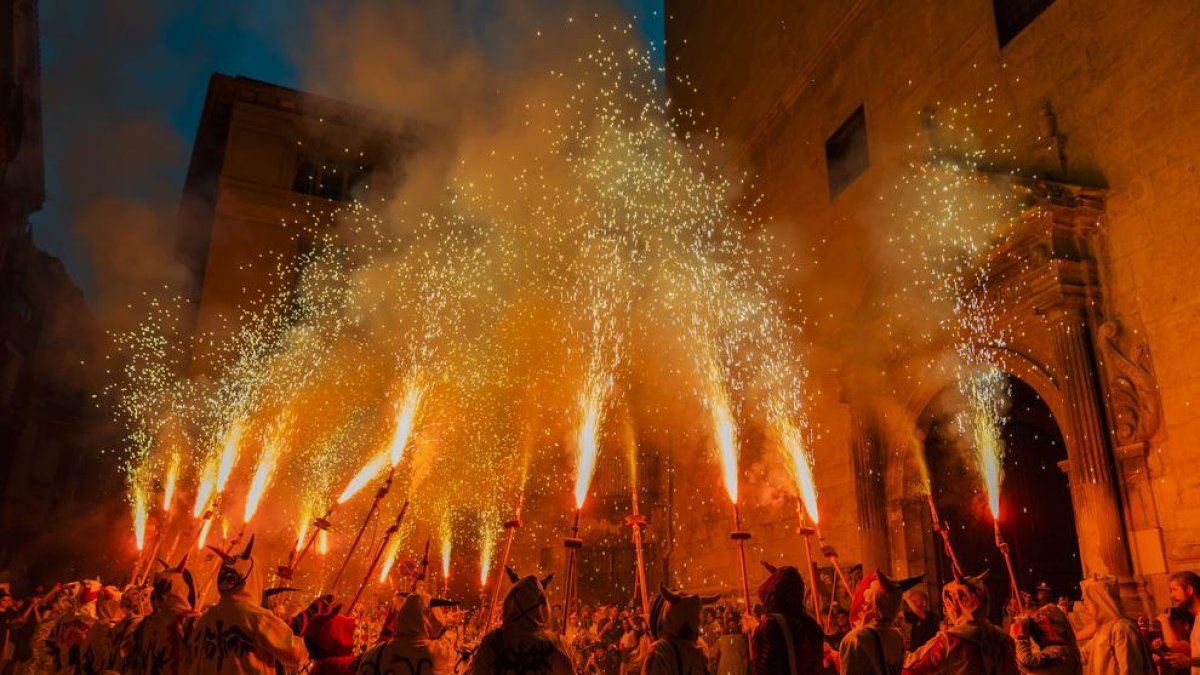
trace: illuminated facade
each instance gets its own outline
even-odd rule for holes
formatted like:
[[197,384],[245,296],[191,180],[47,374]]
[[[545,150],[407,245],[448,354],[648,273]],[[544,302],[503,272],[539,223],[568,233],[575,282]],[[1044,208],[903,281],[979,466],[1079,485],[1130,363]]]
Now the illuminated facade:
[[[1006,162],[986,169],[1023,177],[1010,186],[1027,210],[982,264],[1013,339],[1006,346],[985,345],[1012,382],[1009,486],[1003,507],[1024,588],[1049,579],[1065,595],[1078,572],[1116,574],[1146,612],[1164,607],[1166,574],[1200,566],[1200,501],[1195,466],[1200,439],[1200,375],[1191,343],[1200,321],[1194,214],[1200,195],[1195,169],[1200,150],[1200,111],[1186,102],[1200,84],[1200,50],[1188,36],[1200,29],[1200,9],[1188,3],[979,0],[946,4],[857,0],[740,6],[720,2],[667,0],[668,84],[677,107],[696,111],[680,132],[722,131],[736,158],[756,171],[768,215],[789,224],[788,239],[812,271],[796,284],[810,320],[817,418],[825,431],[816,444],[816,475],[828,516],[821,525],[844,559],[903,575],[945,570],[914,475],[913,446],[930,458],[934,489],[956,520],[954,531],[973,566],[995,563],[989,523],[975,523],[967,501],[954,496],[956,468],[943,451],[953,404],[943,398],[953,379],[940,362],[946,347],[935,338],[916,350],[861,343],[878,334],[881,259],[887,256],[888,190],[913,162],[962,152],[950,140],[969,126],[983,148],[1006,148]],[[778,516],[749,521],[762,553],[800,561],[803,551],[783,508]],[[714,554],[696,564],[732,580],[729,557]],[[724,513],[701,514],[711,524],[729,520]],[[1038,540],[1058,545],[1057,560]]]

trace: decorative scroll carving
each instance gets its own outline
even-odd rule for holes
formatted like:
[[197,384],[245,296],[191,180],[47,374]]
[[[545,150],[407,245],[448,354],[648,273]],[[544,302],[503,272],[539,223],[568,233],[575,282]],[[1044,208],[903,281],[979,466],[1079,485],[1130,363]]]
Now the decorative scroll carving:
[[1106,373],[1105,389],[1108,397],[1115,440],[1119,446],[1149,442],[1159,429],[1161,419],[1161,407],[1156,379],[1153,374],[1148,342],[1144,340],[1133,341],[1131,345],[1122,346],[1122,329],[1116,321],[1109,321],[1100,325],[1097,331],[1101,361]]

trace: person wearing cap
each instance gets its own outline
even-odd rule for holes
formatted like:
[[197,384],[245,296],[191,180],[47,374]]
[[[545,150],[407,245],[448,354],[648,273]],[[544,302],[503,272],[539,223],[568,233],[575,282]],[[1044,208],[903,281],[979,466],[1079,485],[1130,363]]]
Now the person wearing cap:
[[1056,595],[1054,589],[1047,583],[1043,581],[1035,587],[1034,598],[1036,608],[1046,605],[1055,603],[1056,599]]
[[1009,630],[1015,642],[1017,662],[1022,673],[1033,673],[1051,675],[1079,675],[1082,671],[1081,656],[1074,631],[1069,621],[1056,604],[1044,604],[1026,616],[1018,617]]
[[977,577],[961,577],[945,585],[942,593],[943,607],[948,627],[907,657],[903,675],[1018,675],[1013,639],[988,620],[989,596],[981,575]]

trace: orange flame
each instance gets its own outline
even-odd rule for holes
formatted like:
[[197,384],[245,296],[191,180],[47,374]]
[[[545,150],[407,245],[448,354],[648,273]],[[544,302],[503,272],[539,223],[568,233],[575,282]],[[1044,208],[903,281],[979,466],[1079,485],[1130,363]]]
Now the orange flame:
[[142,551],[144,547],[147,518],[147,497],[143,488],[139,487],[134,489],[133,502],[134,511],[133,515],[136,545],[138,551]]
[[224,491],[227,482],[237,461],[240,449],[242,430],[241,423],[235,421],[226,433],[225,444],[219,459],[216,481],[216,490],[220,492]]
[[443,517],[439,529],[439,536],[441,540],[442,575],[444,580],[449,577],[451,555],[452,543],[452,533],[450,517],[448,515]]
[[178,454],[172,454],[169,463],[164,485],[163,501],[162,505],[165,513],[170,511],[179,471],[180,465],[180,458]]
[[337,503],[342,504],[351,498],[379,474],[387,464],[389,455],[385,454],[374,458],[357,473],[338,498]]
[[329,538],[327,530],[321,529],[318,534],[318,539],[317,543],[318,547],[318,552],[321,556],[327,554],[329,549]]
[[200,517],[207,508],[215,490],[216,472],[216,465],[210,462],[204,470],[197,491],[196,499],[193,511],[193,517]]
[[256,512],[259,506],[277,466],[282,449],[282,440],[277,430],[267,438],[249,488],[247,495],[244,517],[244,521],[248,523]]
[[480,529],[481,544],[480,551],[480,580],[481,586],[486,586],[490,573],[492,557],[496,542],[494,529],[485,524]]
[[579,432],[577,443],[578,452],[574,495],[577,508],[582,509],[596,468],[598,453],[598,436],[603,416],[603,399],[609,383],[602,378],[592,378],[592,382],[586,389],[579,402],[583,420]]
[[781,439],[783,448],[789,460],[788,465],[796,482],[805,511],[814,524],[819,523],[817,496],[817,491],[813,474],[813,460],[805,442],[801,430],[795,425],[780,419],[775,423]]
[[403,453],[413,431],[416,417],[423,393],[421,389],[415,386],[410,386],[406,392],[403,402],[399,407],[392,441],[389,448],[388,455],[391,467],[395,467],[403,457]]
[[721,464],[724,485],[731,500],[736,505],[738,501],[738,458],[739,452],[736,427],[717,367],[713,364],[709,367],[708,405],[712,416],[713,430],[716,437]]
[[197,550],[203,550],[205,546],[208,537],[212,522],[211,518],[204,520],[197,542]]
[[301,509],[298,525],[298,532],[295,550],[298,554],[303,548],[307,534],[311,512],[311,507],[310,502],[305,501]]
[[384,556],[384,564],[382,565],[378,579],[380,583],[385,582],[398,556],[400,545],[400,537],[395,535],[389,543]]
[[960,428],[966,427],[984,485],[989,508],[994,519],[999,520],[1000,490],[1003,478],[1003,463],[1004,445],[1001,435],[1002,415],[1000,407],[1006,394],[1004,375],[996,368],[986,368],[970,376],[962,384],[967,407],[959,416]]

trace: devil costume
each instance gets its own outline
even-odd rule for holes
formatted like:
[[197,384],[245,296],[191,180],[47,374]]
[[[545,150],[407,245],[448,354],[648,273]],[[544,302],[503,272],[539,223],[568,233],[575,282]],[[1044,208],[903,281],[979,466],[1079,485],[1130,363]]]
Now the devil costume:
[[112,628],[110,647],[105,662],[96,664],[98,672],[111,671],[119,672],[131,647],[134,633],[141,622],[150,611],[150,587],[129,585],[121,594],[120,606],[125,616]]
[[1012,638],[988,621],[988,593],[981,577],[964,577],[946,584],[942,594],[944,610],[948,627],[910,655],[903,675],[1018,675]]
[[841,674],[846,675],[899,675],[902,671],[905,653],[903,635],[893,623],[899,613],[903,593],[920,581],[922,577],[897,581],[892,580],[880,571],[876,571],[859,582],[850,609],[850,618],[854,627],[840,643]]
[[564,639],[549,627],[550,609],[545,590],[552,579],[553,573],[543,581],[532,575],[521,578],[510,568],[506,568],[506,573],[513,584],[504,598],[501,625],[484,636],[473,656],[468,672],[472,675],[574,675],[574,653]]
[[194,609],[196,595],[194,582],[190,572],[186,567],[187,555],[173,569],[160,561],[164,569],[155,575],[150,597],[152,611],[134,629],[121,670],[124,675],[177,675],[182,672],[185,642],[194,622],[198,616]]
[[1150,675],[1156,672],[1149,647],[1138,631],[1135,623],[1124,614],[1115,577],[1084,579],[1080,584],[1084,609],[1094,620],[1095,630],[1082,655],[1086,675]]
[[1015,641],[1017,663],[1022,673],[1044,673],[1048,675],[1078,675],[1082,672],[1081,657],[1074,631],[1066,615],[1054,604],[1046,604],[1035,610],[1029,617],[1019,619],[1013,624],[1012,635]]
[[261,577],[252,557],[253,535],[244,551],[236,556],[213,548],[222,559],[217,578],[219,600],[197,620],[188,641],[189,672],[198,675],[274,675],[277,663],[287,669],[294,669],[307,660],[307,651],[302,639],[293,633],[290,627],[261,604],[262,594]]
[[389,641],[370,650],[361,658],[357,675],[450,675],[453,671],[452,657],[445,650],[437,649],[435,643],[444,631],[443,623],[434,615],[432,608],[436,606],[447,606],[455,604],[449,601],[434,599],[423,593],[412,593],[405,598],[396,616],[393,636]]
[[100,592],[96,607],[97,617],[89,629],[82,646],[79,671],[87,675],[96,675],[109,669],[110,658],[113,651],[117,624],[124,619],[124,613],[121,590],[113,586],[106,586]]
[[708,675],[708,660],[706,652],[700,645],[701,606],[717,601],[718,597],[706,598],[696,595],[672,592],[662,585],[651,609],[651,622],[652,634],[656,639],[651,645],[641,669],[642,675]]
[[818,675],[821,671],[824,654],[824,636],[820,626],[804,609],[805,587],[799,571],[793,566],[777,567],[763,562],[770,574],[757,591],[767,616],[754,629],[751,636],[752,674],[757,675]]

